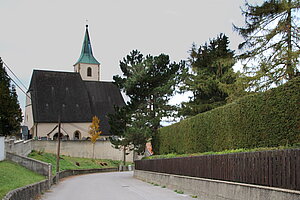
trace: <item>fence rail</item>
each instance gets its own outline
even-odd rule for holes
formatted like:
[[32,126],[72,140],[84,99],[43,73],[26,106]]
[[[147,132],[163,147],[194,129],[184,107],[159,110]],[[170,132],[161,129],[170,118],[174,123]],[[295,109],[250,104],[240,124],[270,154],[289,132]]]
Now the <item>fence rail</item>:
[[173,174],[196,177],[229,181],[268,186],[296,190],[300,190],[300,149],[294,149],[292,150],[282,150],[258,152],[239,153],[218,155],[208,155],[191,157],[187,157],[164,159],[159,159],[141,160],[135,161],[135,169],[163,173]]

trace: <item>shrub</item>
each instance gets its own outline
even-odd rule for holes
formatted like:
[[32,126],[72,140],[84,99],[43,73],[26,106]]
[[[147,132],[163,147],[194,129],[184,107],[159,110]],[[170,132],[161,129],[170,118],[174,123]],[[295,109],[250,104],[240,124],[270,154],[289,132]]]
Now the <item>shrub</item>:
[[232,103],[181,121],[173,125],[161,128],[158,135],[155,139],[154,147],[156,151],[161,154],[174,153],[179,153],[177,154],[213,151],[220,151],[230,149],[283,146],[288,145],[292,145],[300,142],[300,76],[278,87],[262,93],[253,94],[242,98]]

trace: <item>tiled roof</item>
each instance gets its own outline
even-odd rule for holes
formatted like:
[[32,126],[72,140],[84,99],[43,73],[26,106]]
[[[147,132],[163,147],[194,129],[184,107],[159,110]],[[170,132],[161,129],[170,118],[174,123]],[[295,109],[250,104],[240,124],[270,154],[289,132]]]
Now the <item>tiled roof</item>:
[[110,129],[106,115],[114,111],[113,109],[114,105],[121,106],[125,104],[119,89],[111,82],[87,81],[83,81],[79,73],[71,72],[63,72],[39,70],[34,70],[31,81],[29,91],[31,95],[33,112],[34,123],[58,123],[59,112],[61,117],[61,122],[67,123],[86,122],[91,122],[94,115],[96,115],[101,120],[100,125],[103,135],[109,135],[109,129]]

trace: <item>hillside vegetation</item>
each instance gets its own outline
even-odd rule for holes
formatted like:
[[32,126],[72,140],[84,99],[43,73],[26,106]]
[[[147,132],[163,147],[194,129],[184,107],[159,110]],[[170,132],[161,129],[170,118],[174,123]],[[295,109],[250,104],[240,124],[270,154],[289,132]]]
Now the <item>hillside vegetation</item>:
[[157,137],[154,146],[156,153],[162,154],[175,153],[179,154],[190,153],[214,151],[222,151],[227,149],[231,149],[263,147],[271,147],[292,145],[300,142],[300,76],[278,87],[265,92],[251,95],[242,98],[232,103],[181,121],[168,127],[161,128]]
[[15,163],[8,161],[1,161],[0,164],[0,199],[2,199],[9,191],[31,184],[44,180],[47,177],[42,176],[31,171]]
[[261,152],[279,150],[296,149],[300,148],[300,143],[299,143],[289,146],[268,147],[261,147],[250,149],[243,149],[245,148],[237,149],[225,150],[217,152],[213,152],[211,151],[209,152],[193,153],[179,154],[173,153],[158,155],[152,155],[148,157],[143,157],[142,160],[153,159],[163,159],[168,158],[187,157],[199,156],[210,155],[216,155],[233,154],[237,153],[256,152]]
[[[83,158],[73,157],[61,155],[60,158],[60,171],[72,169],[86,169],[107,168],[111,168],[118,167],[121,163],[122,161],[111,160],[105,159],[97,159]],[[56,155],[54,154],[42,152],[32,151],[28,156],[28,157],[48,163],[52,163],[52,170],[55,175],[56,171]],[[126,163],[129,164],[131,163]]]

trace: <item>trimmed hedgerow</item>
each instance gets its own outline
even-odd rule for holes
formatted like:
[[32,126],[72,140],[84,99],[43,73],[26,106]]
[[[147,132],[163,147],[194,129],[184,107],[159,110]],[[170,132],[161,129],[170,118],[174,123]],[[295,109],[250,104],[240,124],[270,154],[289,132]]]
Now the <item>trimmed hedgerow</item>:
[[232,103],[181,121],[175,124],[160,129],[154,145],[155,149],[159,154],[176,153],[180,154],[187,153],[214,151],[220,151],[228,149],[283,146],[295,144],[300,142],[300,76],[290,81],[283,85],[265,92],[251,95],[242,98]]

